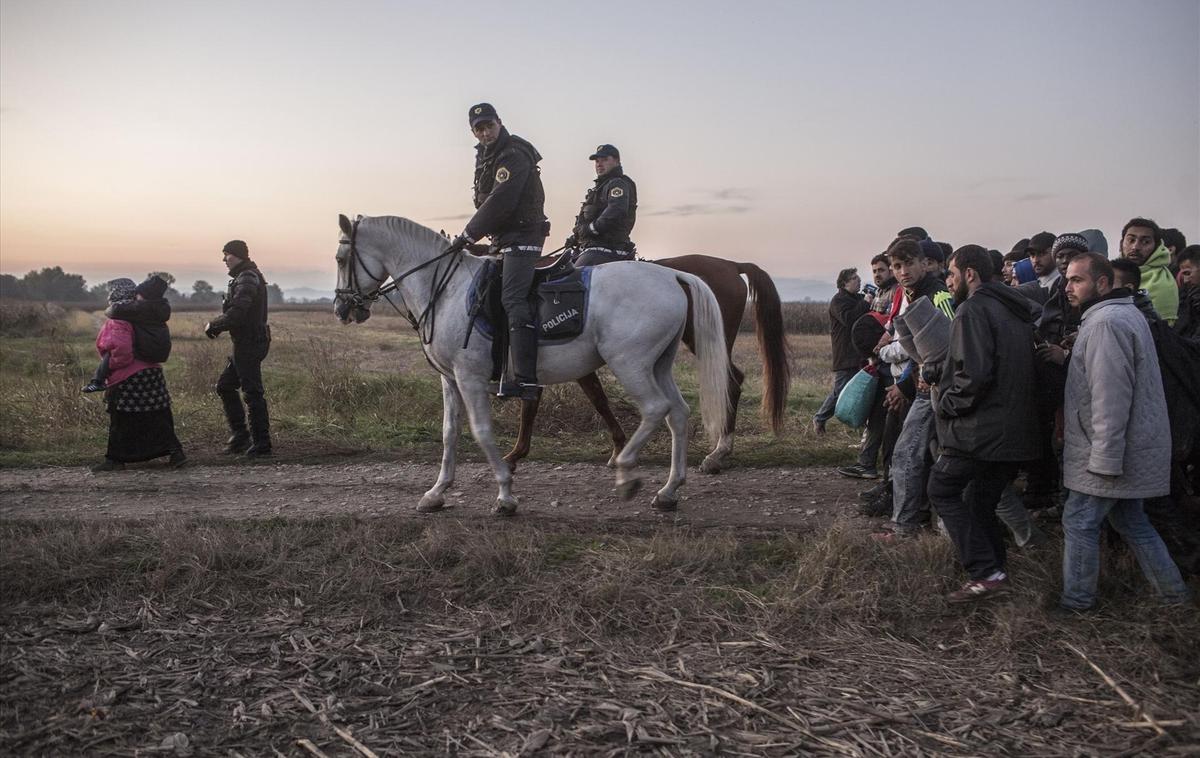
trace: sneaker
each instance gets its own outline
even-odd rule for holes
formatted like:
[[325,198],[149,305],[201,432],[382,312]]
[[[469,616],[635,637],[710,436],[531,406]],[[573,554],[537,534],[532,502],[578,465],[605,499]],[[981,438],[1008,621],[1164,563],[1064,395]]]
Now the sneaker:
[[176,469],[182,468],[189,464],[187,457],[182,449],[181,449],[171,453],[168,463],[169,467]]
[[104,391],[106,389],[106,385],[93,380],[81,388],[81,392],[86,394]]
[[978,600],[987,599],[1007,594],[1009,590],[1009,583],[1006,575],[996,579],[971,580],[965,583],[959,590],[950,593],[945,597],[949,603],[968,603]]
[[817,419],[813,419],[812,424],[813,432],[818,436],[826,434],[826,422]]
[[269,444],[255,444],[250,446],[246,449],[244,457],[250,460],[254,460],[272,457],[273,453],[271,445]]
[[882,496],[885,491],[890,489],[891,485],[890,481],[885,479],[875,486],[867,490],[861,491],[858,494],[859,499],[868,502],[873,501]]
[[94,473],[101,473],[119,471],[126,469],[124,463],[114,461],[106,458],[102,463],[92,466],[90,470]]
[[860,464],[855,464],[851,466],[840,467],[836,469],[838,473],[844,476],[852,478],[871,479],[878,479],[878,470],[872,467],[869,468]]
[[240,433],[235,433],[227,440],[227,444],[223,451],[224,454],[231,455],[239,455],[246,452],[250,446],[250,437],[247,431]]
[[890,487],[874,500],[868,502],[862,503],[859,508],[860,514],[870,517],[880,517],[891,516],[893,512],[893,497]]

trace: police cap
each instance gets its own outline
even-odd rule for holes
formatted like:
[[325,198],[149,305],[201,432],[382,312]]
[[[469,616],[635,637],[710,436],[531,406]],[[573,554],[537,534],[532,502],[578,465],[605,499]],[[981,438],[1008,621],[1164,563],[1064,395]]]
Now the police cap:
[[471,107],[469,111],[469,125],[473,128],[478,123],[482,121],[499,121],[499,117],[494,107],[491,104],[484,102]]
[[602,144],[597,147],[595,153],[589,156],[589,160],[595,160],[601,157],[610,157],[615,158],[619,163],[620,159],[620,154],[617,148],[610,144]]

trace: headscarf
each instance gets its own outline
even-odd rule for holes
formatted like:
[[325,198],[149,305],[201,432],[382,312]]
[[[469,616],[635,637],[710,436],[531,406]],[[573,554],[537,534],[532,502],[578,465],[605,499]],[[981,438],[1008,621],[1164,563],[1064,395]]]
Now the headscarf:
[[136,292],[136,284],[130,278],[118,278],[108,281],[106,285],[109,291],[108,296],[108,302],[113,303],[125,301],[134,299]]

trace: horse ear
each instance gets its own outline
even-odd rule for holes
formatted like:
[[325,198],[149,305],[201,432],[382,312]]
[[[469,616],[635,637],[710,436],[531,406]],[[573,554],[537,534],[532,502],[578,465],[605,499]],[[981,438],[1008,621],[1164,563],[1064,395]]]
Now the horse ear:
[[343,214],[339,214],[339,226],[342,231],[343,232],[348,235],[352,233],[352,228],[351,223],[347,216]]

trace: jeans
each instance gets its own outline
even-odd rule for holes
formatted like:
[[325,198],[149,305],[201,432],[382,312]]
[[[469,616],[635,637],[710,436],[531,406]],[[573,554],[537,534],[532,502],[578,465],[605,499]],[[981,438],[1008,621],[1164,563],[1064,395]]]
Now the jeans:
[[996,572],[1006,570],[1006,551],[1002,529],[996,515],[996,508],[1004,489],[1016,476],[1016,464],[1004,462],[990,462],[955,456],[941,455],[931,469],[928,490],[929,501],[942,519],[963,565],[971,579],[984,579]]
[[1099,555],[1100,531],[1105,519],[1120,534],[1133,552],[1144,574],[1158,595],[1167,603],[1185,602],[1190,597],[1178,568],[1172,560],[1162,540],[1147,518],[1141,499],[1118,499],[1097,497],[1069,490],[1062,516],[1065,541],[1063,560],[1063,590],[1060,603],[1065,607],[1079,610],[1088,609],[1095,604],[1100,564]]
[[896,532],[913,533],[929,521],[929,510],[926,495],[927,486],[929,445],[934,433],[934,413],[930,397],[919,393],[912,402],[895,445],[892,457],[891,476],[893,491],[893,511],[892,518]]
[[833,381],[832,390],[826,398],[814,416],[814,421],[825,423],[833,416],[837,401],[845,385],[858,373],[858,369],[841,369],[833,371]]

